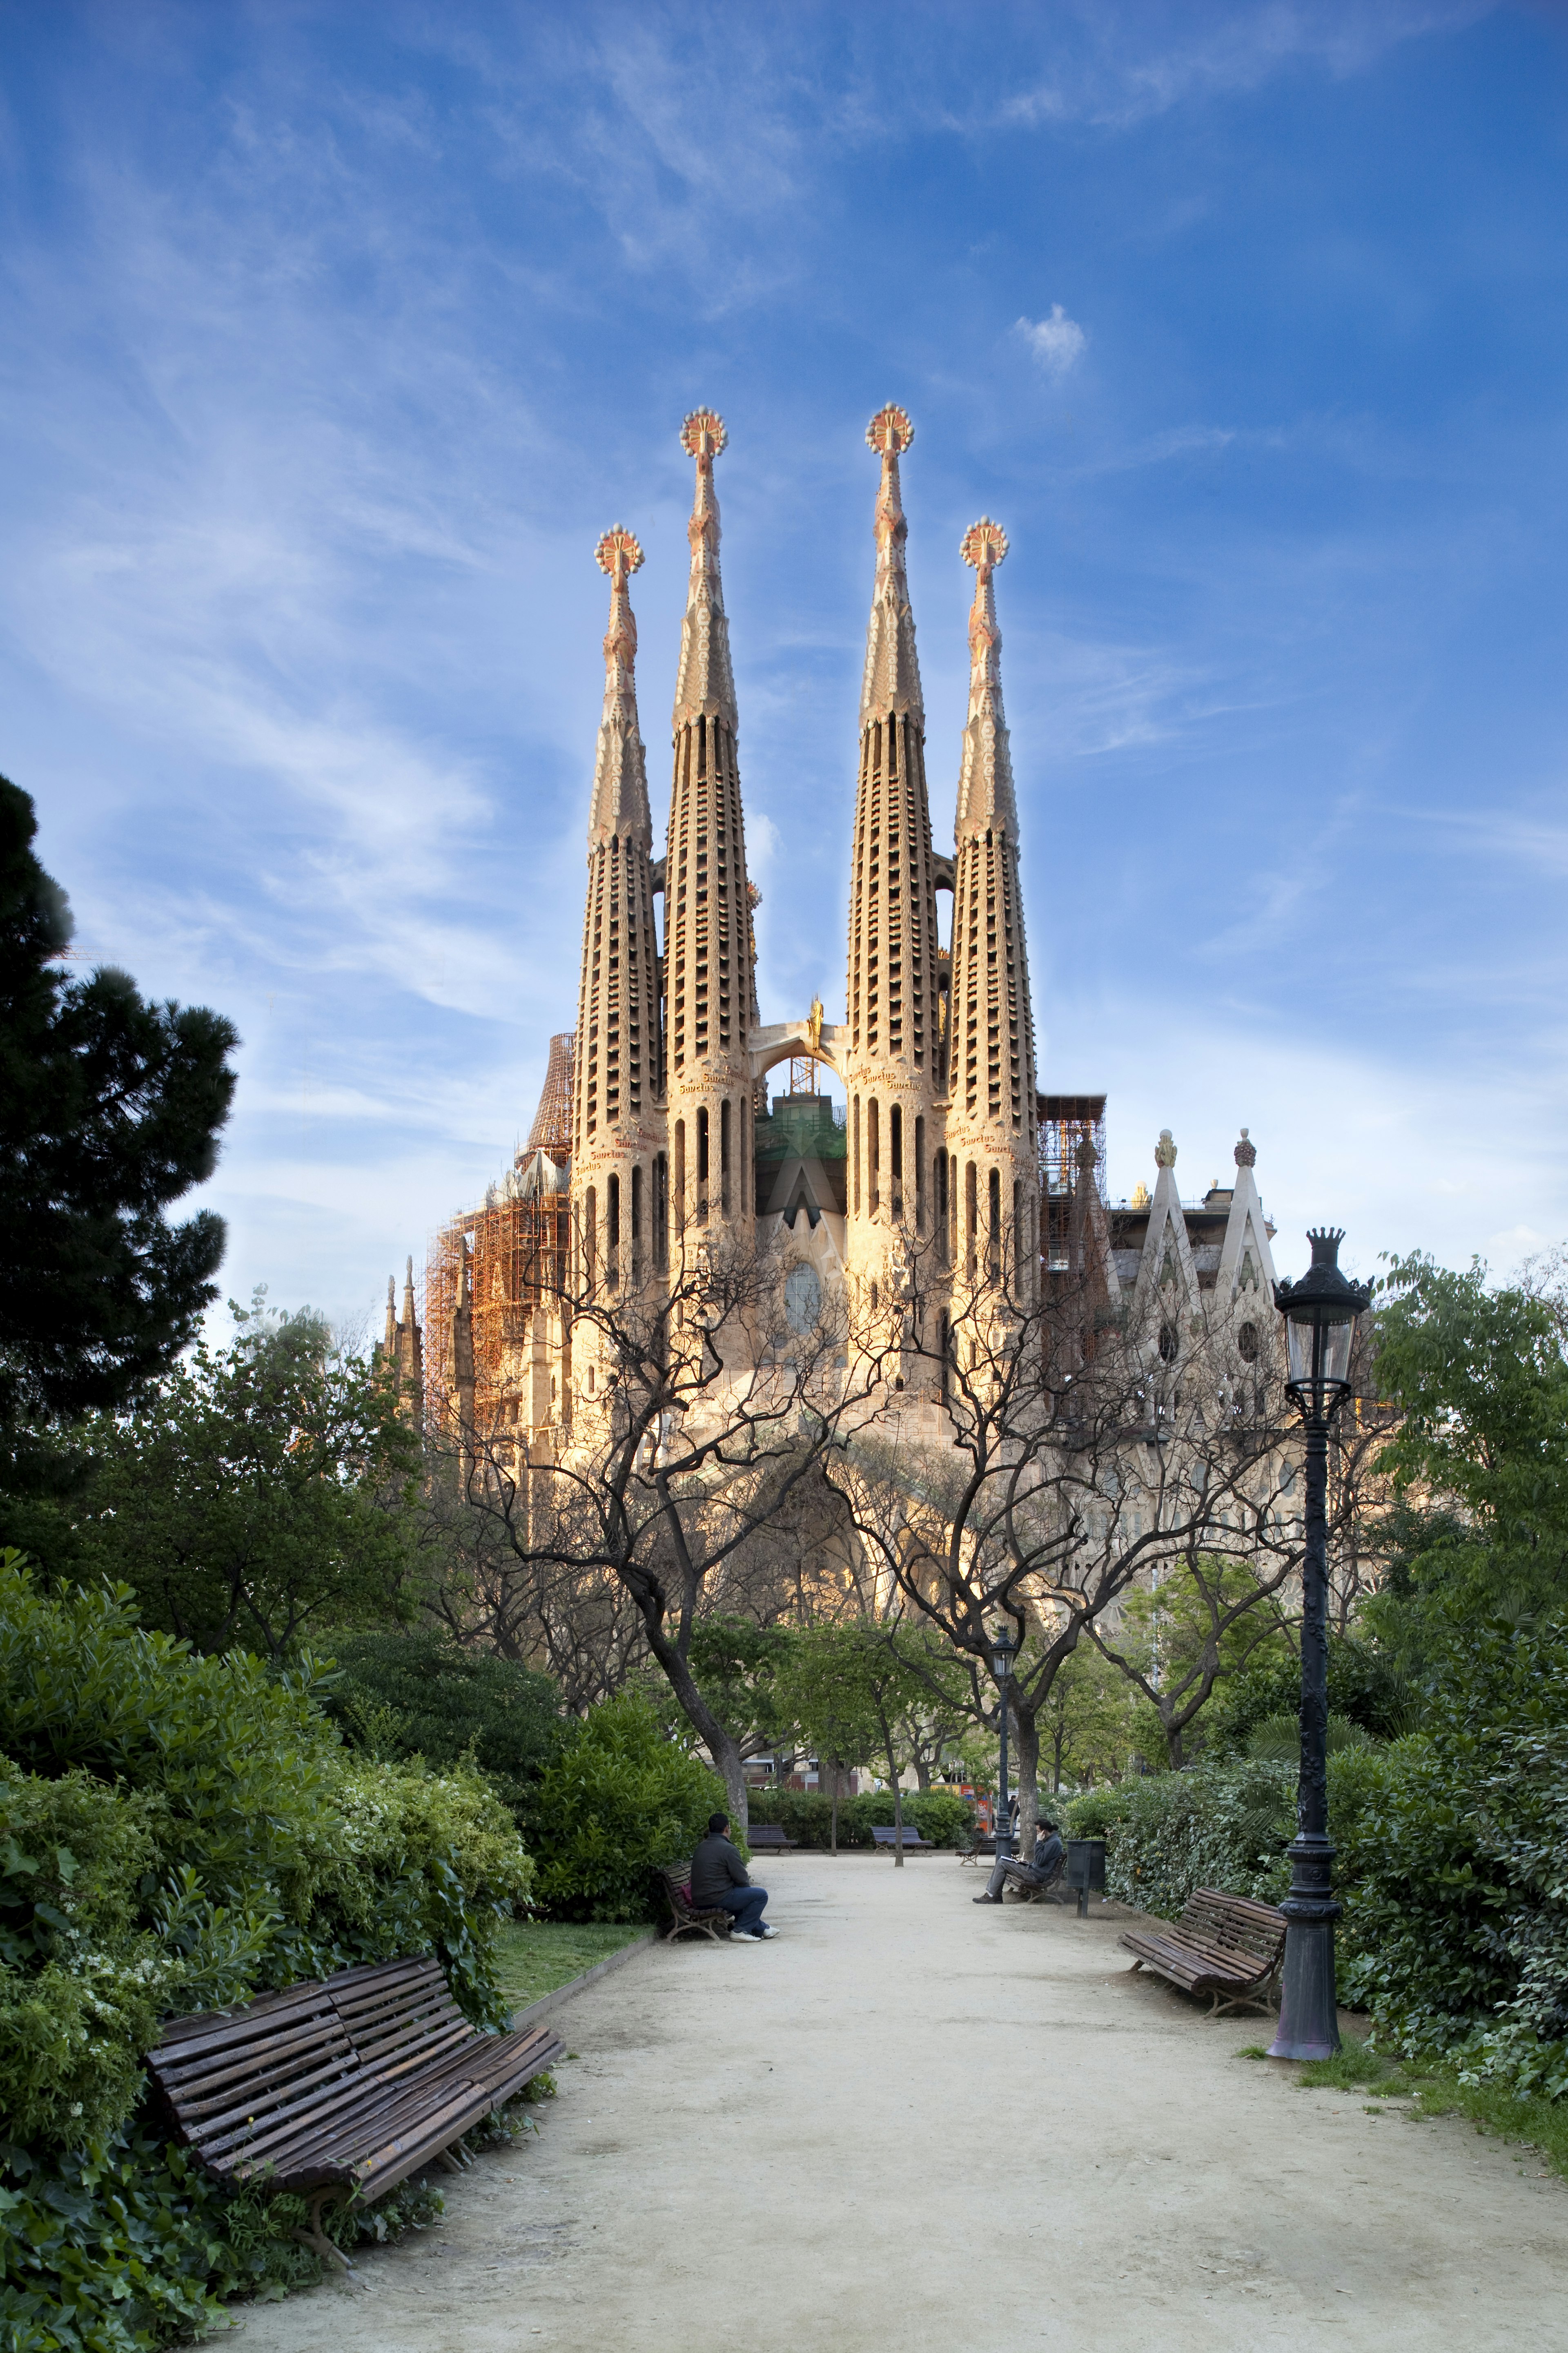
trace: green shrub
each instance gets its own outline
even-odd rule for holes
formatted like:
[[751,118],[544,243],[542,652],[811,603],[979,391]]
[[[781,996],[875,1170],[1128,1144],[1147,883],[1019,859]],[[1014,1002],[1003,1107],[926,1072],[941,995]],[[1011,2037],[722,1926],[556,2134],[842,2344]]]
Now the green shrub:
[[[1208,1755],[1217,1758],[1245,1754],[1252,1730],[1264,1719],[1286,1715],[1295,1722],[1299,1715],[1300,1665],[1294,1653],[1270,1657],[1220,1684],[1202,1720]],[[1396,1738],[1408,1729],[1413,1695],[1384,1657],[1354,1638],[1330,1635],[1328,1666],[1328,1704],[1331,1713],[1360,1725],[1378,1739]]]
[[437,1954],[468,2016],[498,2028],[508,2013],[493,1964],[500,1917],[530,1894],[532,1869],[510,1813],[481,1777],[463,1768],[441,1776],[346,1755],[312,1699],[312,1670],[279,1685],[247,1658],[201,1659],[137,1625],[125,1593],[38,1592],[14,1555],[0,1557],[0,2108],[16,2145],[0,2153],[0,2236],[5,2240],[0,2345],[112,2353],[207,2319],[210,2297],[299,2275],[300,2256],[280,2235],[286,2215],[233,2201],[160,2142],[140,2101],[142,2056],[168,2015],[214,2006],[349,1965],[411,1952]]
[[420,1758],[437,1770],[470,1761],[481,1769],[510,1809],[526,1839],[533,1830],[532,1811],[542,1774],[568,1736],[557,1687],[550,1676],[485,1652],[466,1650],[443,1633],[428,1630],[379,1632],[342,1638],[332,1645],[340,1678],[327,1690],[326,1706],[353,1748],[385,1761]]
[[1192,1893],[1205,1885],[1278,1902],[1289,1883],[1284,1849],[1294,1833],[1295,1766],[1255,1760],[1227,1763],[1206,1760],[1180,1770],[1127,1779],[1111,1790],[1094,1790],[1068,1802],[1069,1834],[1107,1838],[1107,1894],[1150,1913],[1178,1916]]
[[539,1900],[557,1918],[634,1922],[654,1915],[654,1869],[689,1858],[711,1813],[726,1809],[724,1788],[716,1775],[663,1734],[654,1709],[640,1694],[624,1694],[592,1709],[542,1775],[538,1801]]
[[[752,1823],[780,1826],[803,1847],[827,1849],[831,1843],[832,1806],[830,1798],[816,1791],[763,1788],[749,1792],[748,1811]],[[901,1803],[903,1820],[934,1844],[953,1847],[973,1828],[973,1806],[949,1791],[903,1792]],[[891,1791],[882,1790],[840,1799],[838,1813],[838,1843],[842,1848],[872,1847],[871,1827],[892,1825],[895,1811]]]

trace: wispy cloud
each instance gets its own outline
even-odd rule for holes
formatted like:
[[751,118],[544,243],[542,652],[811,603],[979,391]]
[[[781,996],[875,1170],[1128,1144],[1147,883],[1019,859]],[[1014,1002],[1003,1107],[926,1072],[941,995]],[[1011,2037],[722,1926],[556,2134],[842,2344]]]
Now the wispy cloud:
[[1015,332],[1021,336],[1037,362],[1052,379],[1060,379],[1076,364],[1086,348],[1088,337],[1085,328],[1067,315],[1061,303],[1054,303],[1047,318],[1033,322],[1025,315],[1016,322]]

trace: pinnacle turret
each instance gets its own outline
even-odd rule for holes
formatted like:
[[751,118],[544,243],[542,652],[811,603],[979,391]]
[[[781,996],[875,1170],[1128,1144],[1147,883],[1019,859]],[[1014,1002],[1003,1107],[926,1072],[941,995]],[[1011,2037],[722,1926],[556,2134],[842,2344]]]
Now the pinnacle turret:
[[1001,639],[993,582],[994,569],[1006,556],[1009,543],[1003,529],[986,516],[971,527],[961,545],[961,557],[977,572],[968,631],[971,659],[971,683],[956,812],[956,838],[999,827],[1016,838],[1017,825],[1008,733],[1004,712],[1000,659]]
[[923,705],[905,564],[908,526],[902,509],[899,459],[911,445],[915,434],[906,410],[890,402],[876,414],[867,429],[867,443],[881,458],[881,478],[876,509],[877,565],[859,713],[862,732],[872,720],[892,714],[908,715],[923,730]]
[[643,565],[643,553],[635,536],[618,524],[600,539],[595,558],[611,580],[610,613],[604,646],[606,670],[603,716],[600,725],[589,828],[590,844],[616,836],[637,839],[651,852],[652,827],[647,783],[645,748],[640,737],[635,676],[637,634],[629,597],[629,576]]
[[589,881],[585,907],[574,1083],[574,1156],[590,1154],[601,1131],[640,1111],[659,1091],[661,1065],[659,971],[651,873],[652,829],[635,689],[636,625],[629,596],[629,579],[644,561],[637,538],[618,524],[599,540],[595,558],[611,581],[609,620],[604,642],[606,675],[588,830]]
[[680,443],[696,463],[695,500],[688,528],[690,554],[688,605],[684,620],[673,720],[676,730],[698,715],[725,720],[733,736],[739,728],[720,564],[721,518],[714,480],[714,460],[728,445],[724,421],[710,409],[697,409],[684,418]]

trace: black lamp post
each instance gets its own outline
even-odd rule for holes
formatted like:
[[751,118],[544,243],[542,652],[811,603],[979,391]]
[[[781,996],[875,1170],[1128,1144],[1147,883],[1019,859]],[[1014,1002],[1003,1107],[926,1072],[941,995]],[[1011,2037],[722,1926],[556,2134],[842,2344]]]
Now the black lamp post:
[[1288,1921],[1280,2017],[1268,2056],[1301,2060],[1326,2059],[1339,2049],[1333,1926],[1342,1910],[1331,1891],[1332,1848],[1327,1836],[1327,1460],[1331,1424],[1350,1388],[1349,1368],[1355,1322],[1370,1304],[1370,1287],[1351,1283],[1336,1264],[1342,1230],[1310,1231],[1312,1264],[1300,1282],[1275,1284],[1275,1304],[1286,1320],[1289,1365],[1288,1392],[1300,1412],[1305,1430],[1305,1540],[1302,1579],[1300,1747],[1297,1835],[1290,1847],[1291,1886],[1282,1907]]
[[1001,1699],[1000,1724],[999,1817],[995,1832],[995,1850],[998,1859],[1012,1852],[1008,1781],[1007,1745],[1010,1677],[1016,1647],[1005,1623],[992,1636],[992,1663]]

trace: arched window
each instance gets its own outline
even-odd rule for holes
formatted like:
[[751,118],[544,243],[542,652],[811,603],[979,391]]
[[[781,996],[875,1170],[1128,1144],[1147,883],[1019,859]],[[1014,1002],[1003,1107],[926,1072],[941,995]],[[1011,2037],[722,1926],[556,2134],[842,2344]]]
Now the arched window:
[[605,1257],[607,1287],[613,1289],[617,1286],[619,1278],[620,1210],[620,1177],[613,1173],[608,1179],[606,1198],[606,1245]]
[[656,1155],[653,1163],[651,1217],[654,1263],[658,1271],[667,1271],[668,1261],[668,1166],[667,1155],[660,1153]]
[[591,1293],[595,1285],[598,1206],[596,1187],[589,1187],[584,1198],[582,1241],[585,1288]]
[[987,1271],[993,1281],[999,1276],[1002,1237],[1001,1187],[1000,1172],[994,1167],[989,1173],[988,1196]]
[[923,1114],[917,1113],[915,1124],[915,1222],[917,1234],[924,1234],[926,1224],[925,1179],[925,1120]]
[[1256,1362],[1259,1352],[1259,1342],[1258,1326],[1248,1320],[1241,1324],[1237,1333],[1237,1343],[1238,1352],[1243,1361],[1250,1364]]
[[870,1214],[875,1215],[879,1208],[880,1197],[880,1135],[879,1107],[876,1098],[871,1098],[868,1103],[868,1202]]
[[1158,1349],[1161,1358],[1168,1364],[1175,1360],[1179,1348],[1179,1336],[1175,1326],[1172,1322],[1162,1323],[1158,1341]]
[[728,1219],[731,1208],[731,1106],[730,1099],[725,1098],[721,1104],[721,1206],[722,1215]]
[[891,1209],[895,1219],[902,1216],[903,1133],[903,1116],[901,1105],[895,1103],[889,1109],[889,1155],[891,1187]]
[[965,1209],[965,1276],[973,1283],[976,1274],[978,1215],[978,1184],[976,1165],[972,1161],[966,1164],[964,1180]]
[[684,1229],[687,1214],[686,1193],[687,1177],[686,1158],[686,1124],[683,1119],[677,1119],[675,1130],[674,1193],[674,1222],[677,1232]]
[[708,1106],[700,1106],[697,1114],[697,1220],[700,1224],[707,1221],[709,1214],[709,1168],[710,1121]]
[[861,1123],[860,1100],[858,1095],[853,1099],[852,1111],[853,1151],[853,1208],[857,1216],[860,1214],[862,1203],[861,1193]]

